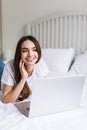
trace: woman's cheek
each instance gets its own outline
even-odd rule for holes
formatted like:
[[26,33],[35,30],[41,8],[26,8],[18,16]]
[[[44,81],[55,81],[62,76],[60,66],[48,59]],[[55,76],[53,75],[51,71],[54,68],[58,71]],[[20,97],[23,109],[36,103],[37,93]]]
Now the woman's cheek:
[[21,59],[24,63],[25,61],[25,60],[22,56]]

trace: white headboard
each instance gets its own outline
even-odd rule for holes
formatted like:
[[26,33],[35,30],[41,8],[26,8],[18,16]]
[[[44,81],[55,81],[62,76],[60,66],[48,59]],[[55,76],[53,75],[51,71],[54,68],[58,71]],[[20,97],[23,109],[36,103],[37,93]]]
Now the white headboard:
[[42,48],[68,48],[72,47],[75,48],[77,54],[82,53],[86,48],[87,50],[87,12],[73,12],[71,13],[67,13],[55,15],[53,15],[43,18],[40,19],[30,23],[26,25],[26,35],[32,35],[36,37],[39,41]]

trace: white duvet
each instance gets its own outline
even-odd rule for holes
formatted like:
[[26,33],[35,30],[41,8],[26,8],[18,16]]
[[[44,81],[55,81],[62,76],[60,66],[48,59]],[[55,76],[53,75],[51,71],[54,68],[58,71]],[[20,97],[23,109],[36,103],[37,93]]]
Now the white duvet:
[[85,82],[82,95],[80,108],[76,109],[72,111],[68,111],[54,114],[46,116],[38,117],[39,118],[34,118],[30,119],[28,118],[18,111],[18,109],[11,103],[5,104],[0,101],[0,130],[18,130],[16,129],[21,130],[87,130],[87,79],[86,82]]
[[46,116],[35,118],[30,119],[26,117],[17,110],[15,106],[11,103],[7,104],[3,104],[0,100],[0,130],[18,130],[16,129],[21,130],[19,129],[24,130],[87,130],[87,108],[85,107],[81,107],[77,109],[72,111],[64,112],[59,113]]

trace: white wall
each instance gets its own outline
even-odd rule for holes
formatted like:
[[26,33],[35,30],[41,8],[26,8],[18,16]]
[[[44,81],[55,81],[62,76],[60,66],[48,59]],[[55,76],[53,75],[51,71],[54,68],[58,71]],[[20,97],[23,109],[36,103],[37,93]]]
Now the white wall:
[[71,11],[87,10],[87,0],[1,0],[2,12],[1,18],[2,20],[2,46],[3,52],[6,52],[6,56],[8,54],[7,50],[12,51],[14,51],[16,44],[20,37],[24,35],[24,26],[31,21],[32,21],[41,17],[56,13],[58,12]]

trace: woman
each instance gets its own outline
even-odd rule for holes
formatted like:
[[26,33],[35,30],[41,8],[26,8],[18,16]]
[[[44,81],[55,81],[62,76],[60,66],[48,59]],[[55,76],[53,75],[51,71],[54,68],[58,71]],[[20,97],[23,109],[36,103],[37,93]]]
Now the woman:
[[[6,65],[4,69],[1,81],[2,87],[2,102],[6,103],[18,101],[16,100],[22,100],[27,98],[31,95],[32,91],[32,85],[33,79],[37,76],[35,66],[36,63],[38,63],[41,57],[41,49],[39,44],[37,40],[32,36],[23,36],[18,42],[15,53],[14,60],[9,61]],[[44,76],[48,73],[48,69],[47,71],[44,75]]]

